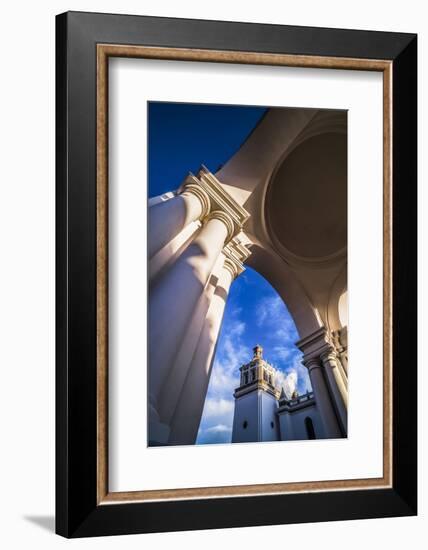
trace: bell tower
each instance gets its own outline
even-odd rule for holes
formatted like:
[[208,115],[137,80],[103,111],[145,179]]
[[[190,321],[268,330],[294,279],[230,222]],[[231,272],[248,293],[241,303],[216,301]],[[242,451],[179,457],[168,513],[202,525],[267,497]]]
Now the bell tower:
[[235,405],[232,438],[232,442],[242,442],[275,441],[280,440],[278,420],[276,412],[278,407],[278,400],[280,392],[275,383],[276,369],[263,358],[263,348],[257,344],[253,349],[253,359],[240,367],[240,385],[234,391]]

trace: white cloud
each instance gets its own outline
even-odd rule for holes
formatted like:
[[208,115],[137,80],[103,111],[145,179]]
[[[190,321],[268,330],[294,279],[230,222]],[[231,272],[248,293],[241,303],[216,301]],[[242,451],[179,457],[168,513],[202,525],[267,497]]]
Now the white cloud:
[[223,443],[230,442],[232,429],[234,405],[233,397],[231,395],[230,399],[207,397],[204,408],[202,419],[197,438],[197,443]]
[[270,324],[272,323],[273,319],[277,318],[281,311],[281,305],[283,308],[284,305],[280,297],[278,296],[263,298],[258,304],[256,312],[257,319],[256,321],[258,326],[262,326],[266,322]]
[[288,398],[291,398],[296,389],[297,389],[298,375],[296,371],[293,370],[287,375],[284,389],[286,394]]
[[294,344],[297,339],[297,333],[294,324],[288,319],[284,319],[278,322],[282,326],[275,331],[275,337],[279,339],[285,343]]
[[275,381],[276,386],[280,387],[281,388],[283,387],[286,379],[286,373],[281,370],[277,370],[276,372]]
[[266,297],[260,300],[256,309],[256,322],[259,327],[267,327],[273,330],[272,334],[284,343],[294,343],[298,338],[298,334],[293,321],[287,310],[285,305],[281,297],[278,295],[276,296]]
[[275,346],[273,349],[273,354],[272,359],[277,359],[285,361],[285,360],[289,359],[292,354],[293,354],[293,350],[288,347],[280,345],[281,346]]
[[240,336],[245,333],[245,323],[236,321],[237,329],[232,328],[227,334],[222,343],[221,349],[218,350],[211,375],[209,393],[218,397],[231,398],[234,390],[239,385],[239,367],[243,364],[248,361],[248,349],[241,343]]
[[245,331],[246,325],[244,322],[236,322],[231,329],[230,328],[229,334],[231,337],[235,336],[239,336],[238,337],[243,335]]
[[219,424],[210,427],[205,430],[205,431],[209,433],[222,433],[226,432],[228,433],[232,431],[232,430],[231,426],[227,426],[223,424]]
[[229,416],[230,413],[233,412],[234,404],[232,399],[227,400],[222,398],[218,399],[210,397],[206,399],[204,409],[204,416],[207,418],[218,417],[226,415]]
[[298,375],[296,371],[292,370],[286,373],[278,369],[276,379],[276,383],[279,387],[283,388],[287,398],[290,399],[297,386],[298,379]]
[[295,372],[297,377],[296,386],[300,394],[306,393],[307,390],[311,391],[312,388],[308,371],[306,367],[302,364],[301,360],[301,356],[296,356],[292,365],[290,372]]
[[239,317],[239,316],[242,312],[242,307],[235,307],[231,310],[230,315],[233,317]]
[[233,391],[239,384],[239,367],[248,360],[248,350],[242,343],[242,337],[245,333],[246,327],[245,323],[238,318],[239,312],[233,311],[233,320],[228,327],[217,351],[213,367],[207,396],[205,402],[200,428],[197,439],[197,443],[221,443],[230,442],[233,421],[234,405]]
[[271,293],[263,298],[259,298],[249,306],[243,301],[244,306],[229,303],[217,350],[215,358],[197,440],[198,444],[211,443],[230,443],[235,403],[233,393],[239,384],[239,367],[249,361],[252,355],[252,347],[257,339],[265,349],[265,358],[270,362],[277,362],[277,386],[285,388],[288,398],[297,387],[300,393],[304,392],[308,386],[306,368],[300,364],[302,354],[294,345],[298,337],[295,326],[281,298]]
[[239,372],[229,372],[221,363],[217,361],[214,366],[212,372],[210,383],[210,391],[215,394],[220,395],[231,395],[234,389],[238,386],[239,380]]
[[296,371],[294,370],[292,370],[287,376],[287,381],[291,384],[292,384],[296,385],[298,380],[298,375]]
[[226,337],[223,348],[223,354],[227,362],[231,367],[236,369],[248,359],[248,352],[247,348],[240,343],[239,339],[234,339],[231,337],[235,335],[232,330]]

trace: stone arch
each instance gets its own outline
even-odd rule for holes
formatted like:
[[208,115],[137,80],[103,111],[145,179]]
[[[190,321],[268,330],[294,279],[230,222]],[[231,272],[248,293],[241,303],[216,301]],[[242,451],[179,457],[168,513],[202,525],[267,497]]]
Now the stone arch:
[[330,331],[336,331],[341,329],[345,326],[340,317],[340,305],[341,299],[345,292],[347,292],[347,267],[345,264],[333,284],[331,288],[328,302],[327,321],[327,325]]
[[[269,238],[283,259],[295,264],[325,264],[334,262],[338,258],[343,257],[346,252],[346,202],[347,198],[346,187],[341,185],[341,181],[346,181],[346,158],[343,154],[346,149],[346,139],[340,133],[324,132],[308,137],[287,153],[280,163],[275,166],[268,183],[264,187],[264,225]],[[330,151],[334,151],[336,157],[341,158],[340,164],[336,158],[333,162],[329,157]]]
[[273,250],[265,248],[257,244],[253,244],[250,249],[252,254],[247,259],[246,264],[251,267],[266,279],[269,284],[274,288],[285,304],[293,319],[300,338],[317,330],[322,326],[322,322],[316,311],[313,307],[299,282],[289,268]]

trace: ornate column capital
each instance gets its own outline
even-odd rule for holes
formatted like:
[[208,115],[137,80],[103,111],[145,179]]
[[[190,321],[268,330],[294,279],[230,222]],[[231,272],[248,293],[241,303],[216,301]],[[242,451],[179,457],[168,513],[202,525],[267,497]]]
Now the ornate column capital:
[[325,327],[321,327],[313,333],[306,336],[297,342],[296,341],[296,346],[304,353],[304,357],[308,360],[313,357],[320,358],[322,354],[329,353],[334,349],[331,344],[328,332]]
[[226,256],[223,266],[223,268],[227,270],[231,275],[233,280],[241,273],[245,270],[243,266],[238,264],[234,261],[227,257]]
[[203,191],[203,198],[201,193],[197,195],[200,200],[204,202],[202,221],[212,212],[216,211],[221,211],[228,215],[232,222],[233,228],[230,239],[238,234],[249,217],[249,213],[226,191],[221,183],[206,167],[202,166],[197,175],[189,174],[179,190],[179,192],[185,192],[188,190],[196,195],[197,189]]
[[211,207],[211,203],[210,198],[206,191],[199,185],[188,181],[185,183],[180,192],[181,195],[192,195],[196,197],[200,201],[202,209],[200,220],[202,220],[209,214]]
[[247,245],[252,243],[245,235],[247,243],[244,244],[239,236],[234,238],[224,247],[222,251],[226,258],[225,259],[224,267],[230,271],[234,279],[241,273],[246,269],[243,264],[252,252],[247,247]]
[[209,213],[204,219],[204,223],[206,223],[213,219],[219,220],[223,222],[227,229],[227,236],[225,242],[227,243],[233,238],[235,230],[235,226],[231,217],[226,212],[219,210],[214,210]]
[[347,327],[345,326],[340,329],[333,332],[332,333],[332,339],[335,349],[339,352],[337,353],[342,353],[347,350]]
[[326,350],[322,352],[320,356],[323,363],[325,362],[336,363],[338,357],[336,352],[332,346],[331,345],[330,349],[326,349]]
[[309,372],[316,368],[322,368],[322,364],[320,360],[319,356],[314,356],[312,357],[307,357],[309,358],[304,357],[302,361],[303,365],[307,368]]

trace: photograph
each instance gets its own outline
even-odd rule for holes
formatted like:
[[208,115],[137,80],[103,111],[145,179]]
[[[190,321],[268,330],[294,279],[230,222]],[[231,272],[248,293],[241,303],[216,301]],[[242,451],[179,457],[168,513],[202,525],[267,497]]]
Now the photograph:
[[348,438],[348,304],[347,283],[348,111],[327,109],[150,101],[147,105],[148,202],[147,209],[148,310],[147,315],[148,447],[290,441]]

